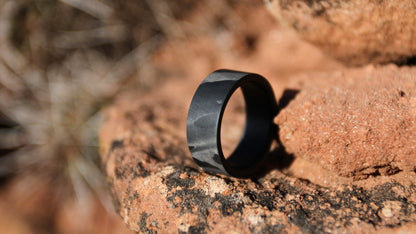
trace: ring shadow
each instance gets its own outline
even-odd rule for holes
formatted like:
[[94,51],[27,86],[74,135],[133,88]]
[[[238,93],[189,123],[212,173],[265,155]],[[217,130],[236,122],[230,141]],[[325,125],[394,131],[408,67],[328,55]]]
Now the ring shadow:
[[[287,152],[282,143],[279,137],[279,126],[276,125],[276,133],[273,140],[277,143],[277,146],[273,149],[266,155],[264,160],[252,177],[253,178],[260,178],[264,176],[271,171],[276,169],[278,170],[282,170],[286,168],[290,167],[294,160],[294,155]],[[276,116],[286,107],[287,107],[292,100],[296,97],[300,90],[294,89],[285,89],[278,103],[278,110]]]

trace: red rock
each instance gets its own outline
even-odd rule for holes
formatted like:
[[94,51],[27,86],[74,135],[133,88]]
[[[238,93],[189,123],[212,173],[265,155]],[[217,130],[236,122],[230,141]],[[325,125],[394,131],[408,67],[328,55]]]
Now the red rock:
[[[281,154],[279,148],[274,148],[261,174],[251,179],[240,179],[205,173],[194,164],[186,145],[185,128],[186,112],[196,83],[192,81],[171,80],[145,94],[124,94],[105,112],[106,116],[100,136],[102,149],[101,155],[103,162],[119,213],[130,229],[146,233],[161,232],[203,232],[222,233],[233,231],[240,233],[315,232],[389,232],[411,230],[416,221],[416,208],[415,173],[402,172],[391,176],[380,176],[359,181],[347,180],[339,180],[333,175],[334,183],[321,186],[318,177],[333,172],[320,169],[313,171],[314,163],[307,161],[303,164],[297,159],[290,165],[282,165],[282,157],[288,157]],[[295,173],[289,174],[294,169],[314,174],[305,179]],[[299,99],[297,98],[286,108],[291,109]],[[170,95],[178,92],[182,95]]]
[[[323,167],[319,162],[300,154],[286,155],[282,146],[274,145],[262,170],[251,179],[240,179],[205,173],[193,162],[187,147],[185,132],[187,111],[194,91],[205,75],[220,67],[257,72],[268,78],[279,98],[285,89],[296,88],[300,90],[297,97],[280,113],[282,117],[286,109],[294,108],[300,97],[312,91],[306,85],[286,86],[288,81],[297,76],[304,83],[311,77],[318,81],[325,80],[327,89],[336,84],[337,72],[323,72],[341,68],[340,73],[348,74],[349,70],[325,56],[319,51],[286,31],[262,25],[251,18],[251,13],[266,15],[264,11],[248,8],[240,13],[252,30],[240,30],[236,33],[215,31],[211,36],[197,36],[186,41],[175,41],[173,46],[165,46],[153,57],[159,73],[156,80],[142,74],[141,80],[150,88],[145,92],[134,90],[129,93],[121,93],[115,102],[103,111],[104,119],[100,136],[101,157],[118,212],[130,229],[144,233],[200,232],[223,233],[234,231],[240,233],[350,232],[363,233],[383,232],[387,233],[413,230],[416,220],[416,173],[407,170],[391,175],[376,175],[354,181],[352,177],[340,176],[337,170]],[[242,46],[244,32],[250,32],[256,39],[255,50],[251,51]],[[237,105],[230,113],[230,120],[236,119],[241,113],[241,106]],[[228,129],[238,128],[238,121],[228,121]],[[231,142],[224,137],[223,146],[232,148]],[[400,73],[394,67],[390,74]],[[351,72],[361,74],[361,70]]]
[[309,75],[299,79],[304,83],[297,97],[277,116],[277,123],[280,127],[279,136],[288,153],[315,162],[325,168],[343,176],[364,177],[377,174],[388,175],[403,171],[415,171],[416,164],[416,68],[388,66],[386,67],[369,67],[321,74]]
[[372,63],[402,62],[416,55],[416,32],[415,28],[416,22],[416,6],[413,0],[394,0],[386,1],[358,0],[342,1],[334,0],[308,1],[268,0],[266,5],[275,17],[282,23],[294,29],[301,37],[317,46],[330,55],[350,65],[360,65]]

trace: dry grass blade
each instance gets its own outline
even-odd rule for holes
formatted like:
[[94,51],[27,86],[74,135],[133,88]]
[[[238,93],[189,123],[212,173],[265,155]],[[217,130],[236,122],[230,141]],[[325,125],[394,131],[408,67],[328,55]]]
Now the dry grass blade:
[[110,25],[98,28],[92,29],[69,32],[64,32],[59,35],[54,39],[53,46],[59,48],[79,48],[92,47],[106,44],[111,43],[117,43],[126,40],[127,34],[127,30],[125,26],[120,24],[121,25]]
[[111,7],[98,0],[60,0],[60,1],[83,11],[99,19],[104,20],[109,18],[113,13],[113,11]]

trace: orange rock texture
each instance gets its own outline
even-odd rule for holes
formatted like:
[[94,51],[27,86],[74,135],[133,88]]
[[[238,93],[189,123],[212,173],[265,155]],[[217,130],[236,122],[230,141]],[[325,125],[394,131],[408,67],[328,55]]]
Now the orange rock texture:
[[[228,13],[213,18],[227,23],[227,30],[216,26],[206,34],[195,35],[185,40],[171,41],[170,45],[162,47],[150,60],[158,68],[153,75],[158,79],[151,80],[144,72],[141,78],[148,86],[146,91],[134,89],[120,94],[115,102],[103,111],[104,118],[100,135],[101,159],[119,214],[130,229],[144,233],[278,233],[282,232],[291,233],[388,233],[411,232],[416,226],[416,186],[415,155],[416,127],[415,123],[416,69],[412,67],[389,65],[378,66],[370,65],[360,68],[348,68],[275,23],[261,4],[256,7],[251,3],[237,2],[243,4],[236,16]],[[193,93],[206,75],[219,68],[225,68],[259,73],[268,79],[274,88],[281,109],[275,121],[279,126],[279,135],[266,157],[266,162],[252,178],[242,179],[207,173],[200,169],[193,161],[186,143],[186,117]],[[233,150],[233,139],[241,126],[238,120],[244,109],[239,101],[231,110],[222,130],[226,135],[222,140],[223,148]],[[351,64],[391,61],[387,53],[365,53],[358,55],[363,49],[358,46],[354,49],[334,50],[346,56],[344,62]],[[195,14],[190,22],[207,22],[203,14]],[[329,1],[303,1],[306,10],[311,6]],[[328,38],[330,44],[345,38],[334,31],[334,38]],[[368,5],[386,4],[385,1],[365,2]],[[402,54],[394,52],[395,59],[405,58],[403,50]],[[202,13],[214,8],[216,14],[222,13],[216,8],[204,7]],[[338,2],[343,7],[356,1]],[[315,17],[304,21],[314,25]],[[242,19],[244,27],[235,28]],[[292,6],[292,1],[286,1],[286,6]],[[347,37],[344,43],[352,39]]]
[[[107,111],[100,137],[102,149],[101,157],[119,213],[130,229],[144,233],[175,233],[180,232],[203,233],[226,233],[230,231],[241,233],[277,233],[281,232],[296,233],[327,232],[375,232],[388,233],[413,230],[416,220],[416,195],[415,186],[416,174],[402,171],[390,176],[372,176],[365,180],[340,179],[333,173],[300,158],[294,159],[283,153],[281,146],[275,145],[267,157],[267,161],[260,172],[249,179],[241,179],[206,173],[194,164],[186,145],[185,128],[186,111],[189,104],[187,100],[192,96],[193,82],[186,83],[172,80],[152,91],[142,95],[134,94],[124,95]],[[180,96],[171,96],[172,93],[180,93]],[[301,175],[301,170],[310,173]]]
[[416,55],[416,3],[412,0],[383,0],[379,1],[371,0],[314,0],[310,1],[300,0],[266,0],[267,5],[272,14],[282,23],[294,29],[301,37],[317,46],[330,55],[350,65],[361,65],[371,63],[404,62]]
[[303,86],[295,99],[277,116],[277,123],[280,128],[279,134],[282,142],[288,152],[311,161],[317,162],[323,167],[335,172],[340,175],[362,178],[372,174],[388,175],[403,171],[416,171],[416,68],[390,66],[382,67],[370,67],[358,69],[353,69],[322,74],[312,75],[302,80]]

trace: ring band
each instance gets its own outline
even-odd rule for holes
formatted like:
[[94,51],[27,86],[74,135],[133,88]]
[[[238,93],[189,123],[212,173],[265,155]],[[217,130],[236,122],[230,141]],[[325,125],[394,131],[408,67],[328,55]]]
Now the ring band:
[[[197,89],[192,100],[188,114],[187,123],[187,140],[190,151],[195,162],[202,168],[207,171],[238,177],[248,177],[254,173],[263,160],[270,147],[277,130],[273,120],[278,111],[276,101],[272,87],[266,79],[258,74],[241,72],[228,70],[218,70],[207,76]],[[246,122],[243,135],[238,145],[232,154],[226,159],[223,154],[220,135],[222,118],[227,103],[234,92],[237,88],[241,88],[246,104]]]

